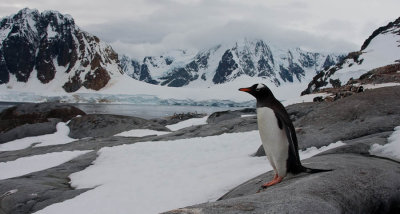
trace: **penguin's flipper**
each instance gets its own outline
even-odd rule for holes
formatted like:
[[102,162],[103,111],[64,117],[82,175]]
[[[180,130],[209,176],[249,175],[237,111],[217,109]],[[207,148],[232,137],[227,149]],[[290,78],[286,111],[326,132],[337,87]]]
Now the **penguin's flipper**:
[[278,121],[278,126],[282,129],[284,129],[288,140],[289,146],[288,152],[289,152],[288,156],[287,165],[287,171],[295,174],[303,172],[310,173],[315,173],[332,171],[334,169],[316,169],[304,167],[301,163],[298,150],[298,142],[296,134],[295,129],[290,119],[288,118],[283,117],[276,113],[275,114],[275,115]]
[[306,171],[306,168],[301,165],[300,159],[298,151],[298,143],[294,127],[290,119],[291,118],[286,118],[283,116],[279,114],[275,113],[276,119],[277,117],[279,127],[285,131],[287,138],[289,146],[288,150],[287,171],[295,174]]

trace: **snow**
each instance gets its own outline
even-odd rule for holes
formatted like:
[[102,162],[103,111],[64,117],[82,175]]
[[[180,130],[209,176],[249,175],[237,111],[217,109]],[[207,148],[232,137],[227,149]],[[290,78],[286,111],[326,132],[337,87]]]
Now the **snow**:
[[57,131],[55,133],[51,134],[44,135],[31,137],[27,137],[20,139],[13,140],[6,143],[0,144],[0,151],[10,151],[24,149],[29,147],[33,144],[35,144],[34,147],[38,147],[54,145],[65,144],[66,144],[76,140],[74,139],[69,137],[68,135],[70,131],[68,126],[64,123],[63,122],[59,122],[56,126]]
[[[103,148],[98,152],[99,156],[92,165],[84,170],[71,175],[71,185],[76,188],[94,188],[72,199],[46,207],[36,213],[94,213],[98,214],[107,213],[158,213],[172,209],[214,200],[236,186],[264,172],[272,169],[265,157],[255,157],[251,156],[261,144],[258,131],[224,134],[217,136],[203,137],[171,141],[151,142],[143,142],[130,145],[124,145],[107,148]],[[321,149],[312,148],[300,153],[302,158],[309,157],[327,149],[343,145],[343,143],[336,143]]]
[[357,79],[363,74],[373,69],[387,65],[396,63],[394,62],[399,59],[400,54],[400,50],[399,46],[400,44],[399,35],[392,33],[386,33],[384,34],[380,34],[374,38],[368,46],[359,57],[359,60],[363,60],[361,64],[357,64],[351,60],[347,60],[347,63],[343,65],[343,69],[336,71],[329,79],[339,79],[343,85],[351,78]]
[[90,152],[92,150],[87,150],[83,151],[69,151],[57,152],[20,158],[16,160],[12,161],[4,162],[0,162],[0,169],[1,173],[0,175],[0,179],[6,179],[20,176],[34,172],[43,170],[60,165],[61,164],[69,161],[83,154]]
[[387,83],[375,84],[370,84],[362,85],[364,89],[373,89],[385,87],[399,86],[400,84],[400,83],[396,83],[395,82],[391,83]]
[[174,131],[185,128],[198,125],[202,125],[207,124],[207,120],[208,116],[206,116],[202,118],[193,118],[176,123],[176,124],[169,125],[165,126],[172,131]]
[[162,135],[170,133],[171,132],[159,131],[147,129],[133,129],[133,130],[122,132],[118,134],[117,134],[113,136],[131,137],[142,137],[152,135]]
[[374,144],[371,147],[369,151],[371,155],[382,156],[380,157],[385,157],[399,161],[400,161],[400,126],[396,126],[394,130],[395,130],[388,139],[388,143],[384,145]]
[[247,114],[245,115],[241,115],[242,119],[244,117],[252,117],[257,115],[255,114]]

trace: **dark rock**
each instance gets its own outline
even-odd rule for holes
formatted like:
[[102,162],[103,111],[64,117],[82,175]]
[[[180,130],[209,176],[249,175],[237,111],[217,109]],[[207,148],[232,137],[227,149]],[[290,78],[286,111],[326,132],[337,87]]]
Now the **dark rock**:
[[[0,213],[32,213],[42,209],[49,205],[67,200],[73,198],[90,189],[75,189],[71,187],[69,183],[70,179],[67,177],[72,173],[80,171],[91,165],[97,156],[96,152],[91,152],[80,156],[68,162],[52,168],[28,174],[23,176],[4,180],[0,180]],[[11,190],[16,190],[18,191],[12,194],[1,195]]]
[[246,109],[231,111],[227,111],[215,112],[210,115],[207,119],[207,123],[218,123],[225,120],[228,120],[241,117],[241,115],[252,114],[256,114],[256,110],[253,108],[246,108]]
[[72,138],[98,137],[107,137],[112,136],[121,132],[130,130],[135,129],[149,129],[161,131],[170,131],[167,128],[154,122],[140,118],[116,115],[100,114],[92,114],[88,115],[85,115],[81,117],[76,117],[72,119],[68,125],[70,129],[70,134],[68,135]]
[[26,124],[31,124],[49,122],[48,118],[58,118],[65,122],[78,115],[85,115],[85,112],[71,105],[64,104],[58,103],[25,103],[27,104],[22,104],[3,110],[0,114],[0,132],[5,132],[21,125]]
[[56,126],[58,122],[61,122],[61,119],[53,118],[48,118],[49,122],[38,123],[32,124],[24,124],[7,131],[3,133],[0,133],[0,144],[3,143],[17,139],[19,139],[27,137],[49,134],[56,132]]
[[[295,213],[300,212],[305,213],[400,213],[400,194],[398,190],[400,186],[400,163],[391,160],[365,155],[365,150],[360,148],[370,147],[372,142],[368,143],[359,140],[348,145],[346,150],[340,147],[333,151],[327,152],[302,161],[307,166],[313,168],[334,169],[333,171],[321,173],[292,175],[287,177],[280,183],[263,190],[259,188],[262,184],[272,179],[273,175],[272,171],[258,176],[238,186],[223,196],[216,202],[205,203],[176,210],[166,213],[246,213]],[[386,138],[389,134],[383,134]]]
[[238,65],[233,58],[233,55],[231,51],[229,50],[227,50],[222,57],[216,70],[216,72],[213,78],[213,83],[219,84],[227,81],[227,77],[236,69],[238,68]]
[[175,124],[182,121],[194,118],[201,118],[206,116],[206,114],[200,114],[196,112],[195,113],[191,112],[187,112],[189,113],[176,113],[173,115],[169,117],[163,118],[159,118],[151,119],[151,121],[158,123],[164,126],[168,125]]

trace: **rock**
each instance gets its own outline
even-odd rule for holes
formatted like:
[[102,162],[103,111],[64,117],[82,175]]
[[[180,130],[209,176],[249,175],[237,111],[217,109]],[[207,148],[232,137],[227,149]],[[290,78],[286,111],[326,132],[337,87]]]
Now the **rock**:
[[[298,175],[287,177],[280,183],[264,190],[260,190],[261,184],[272,179],[273,175],[272,171],[256,177],[240,185],[221,197],[219,201],[201,204],[171,211],[165,213],[205,213],[209,214],[220,213],[305,213],[400,213],[400,179],[400,163],[387,159],[365,155],[364,150],[365,146],[369,148],[372,142],[364,142],[369,138],[364,138],[346,142],[350,145],[326,152],[303,161],[306,166],[313,168],[334,169],[333,171],[313,174],[302,173]],[[380,138],[383,142],[389,133],[374,136],[375,140]]]
[[[357,93],[350,97],[346,97],[334,102],[327,102],[307,104],[297,104],[287,107],[289,114],[291,114],[292,109],[301,109],[302,115],[293,123],[297,130],[299,149],[304,149],[313,146],[319,147],[328,145],[335,142],[352,139],[376,133],[393,130],[393,127],[400,125],[400,90],[400,86],[380,88],[373,90],[368,90],[362,93]],[[258,151],[258,155],[265,155],[265,152]],[[306,110],[303,108],[311,108]]]
[[256,114],[256,110],[253,108],[248,108],[239,110],[231,111],[227,111],[215,112],[210,115],[207,120],[207,123],[218,123],[225,120],[228,120],[241,117],[241,115]]
[[58,122],[61,122],[61,119],[55,118],[48,118],[49,122],[38,123],[32,124],[26,124],[19,126],[0,134],[0,143],[4,143],[10,141],[27,137],[49,134],[56,132],[56,126]]
[[[80,171],[91,165],[96,158],[97,157],[96,152],[90,152],[58,166],[45,170],[32,173],[19,177],[2,180],[0,180],[0,213],[32,213],[42,209],[47,206],[73,198],[82,193],[87,191],[89,189],[75,189],[70,186],[68,176],[72,173]],[[11,190],[16,190],[15,193],[2,195]]]
[[146,120],[141,118],[124,116],[117,115],[99,114],[91,114],[89,115],[85,115],[81,117],[77,117],[73,118],[69,124],[70,132],[69,136],[72,138],[99,137],[108,137],[126,131],[134,129],[150,129],[160,131],[171,131],[163,126],[150,120]]
[[159,118],[151,119],[151,121],[158,123],[165,126],[168,125],[174,124],[182,121],[194,118],[201,118],[206,116],[206,114],[200,114],[196,112],[190,112],[186,113],[175,113],[174,115],[164,118]]
[[49,122],[48,118],[58,118],[62,121],[65,122],[78,115],[85,115],[86,113],[79,109],[71,105],[58,103],[25,103],[3,110],[0,114],[0,133],[8,131],[14,128],[24,124],[29,124],[42,123]]
[[155,137],[151,140],[172,140],[189,138],[198,137],[202,137],[220,135],[226,133],[244,132],[248,131],[257,130],[257,122],[255,117],[248,117],[242,118],[237,118],[232,119],[228,120],[225,120],[218,123],[212,123],[204,125],[193,126],[181,129],[170,134]]

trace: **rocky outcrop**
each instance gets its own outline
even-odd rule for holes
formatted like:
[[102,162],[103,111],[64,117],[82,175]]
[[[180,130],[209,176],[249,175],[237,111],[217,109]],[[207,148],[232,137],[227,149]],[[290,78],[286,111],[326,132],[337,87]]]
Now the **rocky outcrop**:
[[22,104],[3,110],[0,114],[0,133],[2,134],[15,128],[25,124],[29,124],[44,123],[49,122],[49,118],[57,118],[64,122],[69,120],[78,115],[85,115],[86,113],[79,109],[73,106],[65,104],[55,103],[45,103],[39,104],[31,103]]
[[151,121],[140,118],[116,115],[98,114],[91,114],[89,115],[85,115],[81,117],[76,117],[71,120],[68,124],[70,130],[69,137],[73,138],[98,137],[109,137],[122,132],[134,129],[149,129],[161,131],[171,131],[163,126]]
[[0,33],[6,37],[0,39],[0,84],[5,84],[9,82],[11,75],[15,76],[18,82],[27,82],[31,75],[35,75],[38,80],[44,84],[51,82],[57,77],[57,79],[64,79],[62,83],[59,87],[63,87],[67,92],[73,92],[79,90],[82,86],[88,89],[99,90],[105,86],[113,75],[122,72],[118,65],[118,56],[110,46],[100,41],[97,37],[83,31],[76,26],[73,18],[68,15],[64,15],[54,11],[47,11],[40,13],[36,10],[31,10],[26,8],[20,11],[16,14],[5,18],[0,21]]
[[62,121],[61,119],[57,118],[48,118],[49,122],[44,122],[31,124],[27,123],[27,124],[20,125],[7,131],[0,133],[0,144],[3,143],[17,139],[19,139],[27,137],[49,134],[53,133],[57,131],[56,127],[57,123]]

